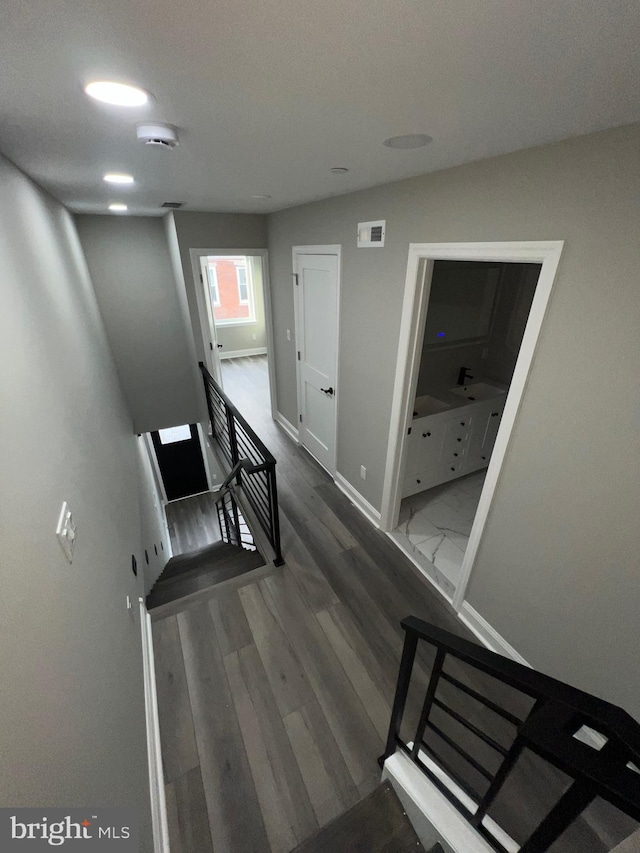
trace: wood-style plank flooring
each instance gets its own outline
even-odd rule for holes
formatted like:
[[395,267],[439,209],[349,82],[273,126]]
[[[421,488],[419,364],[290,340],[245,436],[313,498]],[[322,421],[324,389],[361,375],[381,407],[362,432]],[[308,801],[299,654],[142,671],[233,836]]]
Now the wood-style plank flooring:
[[[383,750],[403,640],[399,621],[410,613],[458,634],[469,636],[455,614],[392,543],[364,519],[309,455],[294,444],[270,419],[265,357],[223,362],[225,389],[276,457],[285,565],[245,575],[153,623],[160,720],[172,853],[287,853],[377,787],[381,776],[376,760]],[[424,650],[409,704],[406,739],[422,699],[432,655]],[[517,787],[504,811],[505,828],[518,837],[521,800]],[[515,712],[525,712],[500,684],[490,683],[485,692]],[[496,739],[508,737],[479,707],[476,718]],[[578,839],[580,853],[599,850],[592,833]],[[446,700],[454,708],[465,702],[463,695],[450,695]],[[459,666],[448,670],[473,684]]]
[[220,531],[215,506],[215,493],[207,492],[169,502],[165,508],[172,549],[174,556],[198,550],[221,540]]

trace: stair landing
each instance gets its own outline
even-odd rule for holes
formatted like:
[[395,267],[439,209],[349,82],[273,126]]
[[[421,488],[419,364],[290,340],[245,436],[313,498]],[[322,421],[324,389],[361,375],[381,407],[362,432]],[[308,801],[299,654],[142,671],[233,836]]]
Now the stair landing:
[[296,848],[294,853],[337,853],[342,850],[354,853],[423,853],[424,849],[405,813],[401,804],[390,783],[386,782],[376,788],[372,793]]

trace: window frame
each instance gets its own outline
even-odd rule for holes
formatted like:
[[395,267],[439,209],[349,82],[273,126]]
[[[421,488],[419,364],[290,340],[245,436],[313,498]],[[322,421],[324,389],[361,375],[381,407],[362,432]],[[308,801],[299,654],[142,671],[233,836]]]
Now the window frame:
[[207,267],[206,265],[210,293],[212,305],[214,307],[221,307],[219,288],[216,269],[214,265],[207,263]]

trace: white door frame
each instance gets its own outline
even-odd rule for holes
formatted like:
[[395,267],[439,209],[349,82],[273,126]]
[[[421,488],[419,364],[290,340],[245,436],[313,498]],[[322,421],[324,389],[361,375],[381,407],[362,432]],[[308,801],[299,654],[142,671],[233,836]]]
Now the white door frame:
[[[299,289],[296,285],[297,281],[298,257],[302,255],[314,254],[319,255],[337,255],[337,271],[336,294],[337,309],[336,324],[336,374],[333,463],[328,473],[335,479],[337,468],[338,425],[338,411],[340,395],[339,365],[340,335],[342,255],[342,244],[330,244],[328,245],[292,246],[292,255],[295,340],[297,353],[297,343],[300,338],[301,318],[301,311]],[[296,357],[297,403],[298,422],[295,426],[298,430],[302,411],[301,404],[303,397],[302,374],[300,367],[300,362]]]
[[453,598],[453,606],[457,611],[461,607],[480,543],[515,421],[517,416],[559,265],[564,241],[518,241],[512,242],[462,243],[410,243],[403,304],[382,501],[380,528],[388,532],[396,526],[401,500],[402,476],[406,454],[406,434],[410,424],[417,383],[434,260],[490,261],[524,263],[538,263],[542,265],[504,410],[463,562],[460,579]]
[[[207,355],[211,335],[207,307],[205,301],[203,284],[200,279],[200,257],[207,255],[226,257],[246,256],[253,257],[260,257],[262,264],[262,279],[268,366],[270,393],[271,416],[275,419],[277,411],[272,308],[268,258],[268,250],[263,248],[258,249],[252,248],[219,249],[215,248],[191,248],[190,252],[191,262],[195,285],[199,318],[203,347],[207,361],[214,366],[214,378],[223,387],[222,377],[218,368],[219,361],[217,357],[211,361]],[[217,341],[213,341],[213,345],[217,346]]]

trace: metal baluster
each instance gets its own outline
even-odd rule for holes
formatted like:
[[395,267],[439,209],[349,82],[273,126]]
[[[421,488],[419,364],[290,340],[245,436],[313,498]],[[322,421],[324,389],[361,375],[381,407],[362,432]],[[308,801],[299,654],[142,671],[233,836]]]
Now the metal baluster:
[[281,548],[279,514],[277,494],[276,472],[275,463],[269,466],[267,474],[269,486],[269,512],[271,520],[272,538],[272,542],[275,553],[274,565],[279,566],[284,564]]
[[438,648],[426,694],[422,710],[417,728],[411,753],[412,760],[416,759],[424,734],[432,705],[445,659],[446,653],[444,649]]
[[520,756],[525,745],[523,740],[517,735],[511,746],[507,755],[502,762],[487,791],[483,797],[477,810],[470,822],[475,826],[480,826],[488,810],[492,804],[504,783],[509,773]]
[[582,779],[575,782],[564,794],[542,822],[520,849],[520,853],[544,853],[580,815],[584,810],[596,797],[596,792],[592,784]]
[[392,710],[386,745],[383,755],[378,758],[378,763],[382,767],[386,759],[395,753],[396,746],[396,739],[399,734],[400,726],[405,708],[418,641],[417,636],[411,632],[407,632],[405,638]]

